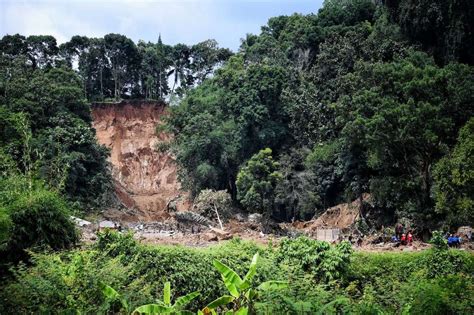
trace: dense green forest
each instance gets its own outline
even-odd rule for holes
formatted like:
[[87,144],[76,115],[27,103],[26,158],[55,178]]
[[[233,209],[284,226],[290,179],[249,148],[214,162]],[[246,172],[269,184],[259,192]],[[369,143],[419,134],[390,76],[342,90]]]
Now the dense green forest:
[[53,36],[5,35],[0,41],[0,278],[0,313],[95,313],[124,313],[142,304],[151,303],[169,280],[177,298],[197,290],[202,294],[188,305],[194,312],[226,292],[226,287],[211,266],[217,258],[244,275],[255,251],[261,254],[261,265],[253,284],[268,280],[286,281],[288,287],[256,293],[240,282],[238,296],[217,310],[246,308],[252,313],[324,313],[473,314],[473,254],[448,250],[439,234],[431,251],[409,254],[356,254],[344,243],[334,246],[304,238],[283,241],[266,249],[236,240],[222,247],[203,250],[161,247],[153,248],[137,244],[131,237],[107,233],[100,235],[97,243],[84,249],[75,248],[80,238],[69,215],[98,213],[115,202],[107,149],[98,144],[91,123],[91,102],[114,102],[123,99],[148,99],[168,101],[170,114],[156,130],[172,133],[173,139],[156,150],[168,150],[176,156],[181,184],[195,198],[203,189],[226,190],[236,206],[246,211],[262,213],[267,221],[307,220],[339,203],[359,199],[368,192],[373,201],[361,208],[361,231],[402,222],[420,235],[438,230],[451,231],[463,225],[474,225],[474,2],[467,0],[402,0],[398,1],[327,0],[317,14],[272,17],[258,34],[244,34],[239,50],[234,53],[209,40],[193,45],[166,45],[158,35],[156,43],[137,42],[117,33],[98,38],[75,36],[59,46]]
[[[110,34],[98,39],[77,36],[58,46],[53,36],[37,36],[5,35],[0,42],[1,59],[2,169],[4,173],[17,169],[24,174],[33,172],[50,186],[87,209],[98,207],[106,198],[110,183],[105,161],[108,152],[96,144],[90,128],[90,111],[88,102],[127,98],[165,99],[175,103],[165,127],[176,136],[170,148],[176,155],[184,186],[196,196],[203,188],[226,189],[242,207],[267,213],[277,220],[307,219],[333,205],[370,193],[375,199],[375,210],[382,221],[404,219],[421,230],[433,227],[455,227],[464,222],[473,222],[472,179],[472,138],[468,122],[473,114],[474,93],[472,4],[465,1],[405,1],[380,4],[361,1],[327,1],[318,14],[283,16],[270,19],[259,35],[247,34],[235,55],[210,40],[194,45],[164,45],[159,37],[157,43],[134,42],[123,35]],[[275,169],[264,169],[269,174],[248,174],[252,183],[238,187],[237,179],[251,161],[258,163],[259,151],[270,147]],[[460,154],[456,164],[448,163],[455,154]]]
[[[473,5],[467,1],[387,1],[386,5],[376,5],[371,1],[327,1],[317,15],[296,15],[271,18],[259,35],[246,35],[240,49],[213,77],[189,92],[179,106],[173,107],[167,126],[177,137],[172,145],[181,169],[181,179],[187,189],[197,195],[202,188],[225,189],[245,208],[270,214],[279,220],[307,219],[335,204],[361,197],[363,193],[369,193],[374,197],[378,224],[404,219],[421,230],[439,227],[453,227],[474,222],[473,186],[472,131],[474,104],[473,33]],[[271,152],[259,150],[270,148]]]

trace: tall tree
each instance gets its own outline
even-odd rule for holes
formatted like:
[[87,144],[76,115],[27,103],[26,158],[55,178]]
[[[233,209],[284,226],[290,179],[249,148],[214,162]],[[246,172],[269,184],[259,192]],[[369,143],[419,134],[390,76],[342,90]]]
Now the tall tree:
[[124,91],[126,95],[131,95],[131,92],[135,83],[134,79],[136,78],[137,72],[140,62],[138,51],[134,42],[125,36],[117,34],[108,34],[104,36],[105,54],[111,65],[112,75],[114,83],[114,97],[116,100],[120,99]]
[[163,99],[165,95],[167,95],[169,90],[167,72],[172,63],[170,57],[171,47],[163,44],[160,37],[156,44],[151,43],[139,42],[138,47],[141,57],[142,62],[140,71],[140,75],[142,83],[143,92],[142,93],[146,98]]
[[266,148],[253,155],[239,172],[236,183],[238,193],[237,198],[248,211],[253,212],[258,212],[263,214],[266,222],[268,222],[274,208],[275,196],[275,189],[282,176],[278,171],[278,163],[273,160],[272,155],[272,149]]
[[26,39],[26,43],[28,48],[27,55],[31,63],[33,68],[51,67],[54,63],[58,54],[59,50],[56,40],[53,36],[47,35],[31,35]]
[[200,84],[213,73],[215,69],[221,65],[225,61],[229,59],[232,54],[231,50],[220,48],[219,49],[217,41],[213,40],[207,40],[191,47],[191,61],[190,68],[192,72],[193,78],[193,84]]
[[446,226],[450,227],[458,227],[462,225],[470,225],[474,224],[474,118],[471,118],[467,123],[460,131],[457,143],[453,150],[436,164],[434,171],[434,175],[435,183],[434,190],[436,201],[436,212],[443,214],[446,218]]
[[172,96],[174,95],[178,86],[181,88],[181,93],[185,93],[184,92],[192,82],[192,77],[190,74],[190,63],[191,49],[186,45],[182,44],[178,44],[174,46],[171,54],[172,66],[171,70],[168,72],[168,76],[173,76],[173,84],[170,92]]

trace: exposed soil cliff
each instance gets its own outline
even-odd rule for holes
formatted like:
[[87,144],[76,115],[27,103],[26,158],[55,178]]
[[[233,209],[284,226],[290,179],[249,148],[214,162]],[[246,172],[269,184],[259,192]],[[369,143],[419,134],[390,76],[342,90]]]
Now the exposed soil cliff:
[[166,108],[163,103],[148,101],[123,101],[119,103],[98,103],[92,105],[93,126],[96,130],[98,141],[111,149],[110,161],[112,165],[112,172],[115,182],[117,195],[123,204],[128,208],[138,210],[135,218],[128,218],[139,220],[159,220],[167,217],[167,205],[172,201],[178,199],[176,203],[178,209],[187,209],[186,196],[180,190],[180,185],[177,179],[177,170],[172,156],[168,153],[161,153],[154,150],[158,142],[169,140],[169,135],[162,133],[156,134],[156,127],[166,113]]

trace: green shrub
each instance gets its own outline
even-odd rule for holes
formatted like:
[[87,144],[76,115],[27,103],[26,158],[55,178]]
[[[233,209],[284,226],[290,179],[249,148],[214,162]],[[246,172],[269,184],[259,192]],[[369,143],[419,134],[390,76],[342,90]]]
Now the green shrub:
[[[467,293],[472,290],[472,286],[468,290],[452,281],[453,277],[463,279],[469,284],[473,283],[472,275],[474,274],[474,257],[471,253],[455,250],[444,251],[428,250],[423,252],[409,253],[356,253],[351,261],[347,278],[349,282],[346,288],[350,296],[356,296],[362,292],[366,293],[369,286],[378,305],[390,313],[401,313],[405,305],[412,307],[419,308],[411,304],[413,300],[421,299],[421,295],[437,295],[438,285],[447,282],[451,283],[451,292],[456,292],[456,287]],[[465,305],[470,303],[465,294],[459,294],[449,303],[453,308],[455,303]]]
[[405,299],[402,295],[400,299],[410,304],[410,314],[474,314],[474,292],[473,277],[464,275],[450,275],[445,277],[440,277],[436,279],[417,279],[404,286],[402,290],[405,294]]
[[358,252],[354,256],[350,263],[349,270],[347,277],[348,285],[346,288],[348,294],[361,298],[366,291],[368,286],[376,298],[378,304],[391,312],[395,312],[400,310],[400,298],[399,294],[401,286],[423,270],[424,266],[423,259],[423,254],[417,253],[365,253]]
[[4,251],[6,248],[9,238],[10,234],[11,222],[9,214],[7,208],[5,207],[0,206],[0,252]]
[[106,229],[106,230],[97,234],[97,241],[93,247],[101,252],[104,256],[116,257],[120,255],[124,258],[131,258],[137,252],[138,248],[138,244],[133,238],[133,234],[129,233],[125,234],[122,234],[112,230]]
[[462,272],[464,269],[464,260],[462,256],[459,251],[455,250],[441,250],[434,249],[427,251],[423,262],[425,266],[425,270],[428,278],[433,278],[446,275],[450,275]]
[[299,268],[303,271],[313,274],[315,278],[320,280],[329,281],[341,278],[346,271],[349,263],[352,251],[350,243],[344,242],[340,243],[335,246],[330,246],[328,242],[323,242],[307,238],[302,236],[295,239],[283,239],[276,254],[275,258],[278,263]]
[[434,249],[441,250],[447,250],[448,248],[448,243],[445,237],[444,236],[442,231],[434,231],[431,239],[430,242],[433,246]]
[[265,292],[260,299],[260,303],[257,303],[257,307],[258,313],[271,314],[293,314],[297,315],[304,314],[317,314],[324,306],[338,299],[338,302],[328,306],[328,308],[341,308],[341,301],[345,298],[340,290],[334,285],[319,284],[312,275],[303,273],[304,272],[296,270],[289,276],[288,287],[283,290]]
[[26,249],[35,248],[49,248],[56,250],[67,249],[74,245],[78,240],[78,234],[74,224],[70,218],[67,203],[59,196],[55,193],[44,189],[39,189],[25,192],[16,200],[10,205],[6,207],[11,222],[4,257],[8,257],[8,261],[14,261],[26,258]]
[[29,268],[22,264],[14,271],[14,280],[5,285],[0,292],[0,314],[13,312],[18,314],[35,313],[64,313],[68,310],[77,310],[84,314],[103,313],[108,307],[101,290],[103,283],[107,283],[121,291],[126,287],[126,298],[139,303],[151,298],[151,291],[149,285],[136,276],[132,276],[131,266],[125,266],[117,259],[101,259],[95,251],[81,251],[77,250],[64,254],[33,254],[32,259],[33,266]]

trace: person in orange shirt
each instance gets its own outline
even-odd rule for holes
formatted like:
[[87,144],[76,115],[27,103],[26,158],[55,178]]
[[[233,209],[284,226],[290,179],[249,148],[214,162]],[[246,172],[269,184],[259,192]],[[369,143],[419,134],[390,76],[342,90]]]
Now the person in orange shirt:
[[406,239],[407,241],[406,236],[404,233],[403,233],[401,237],[401,245],[406,245]]

